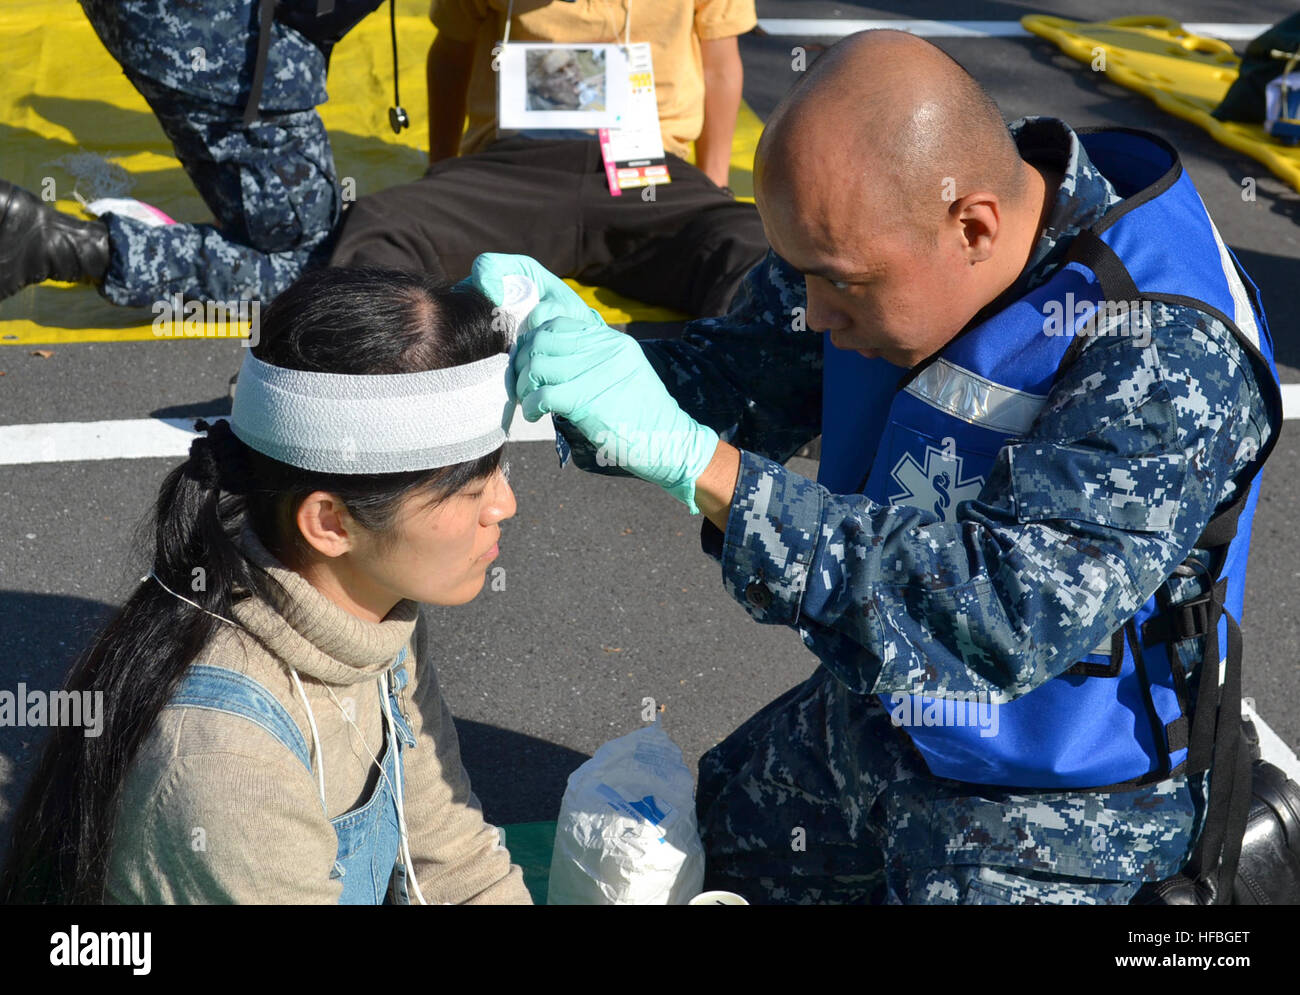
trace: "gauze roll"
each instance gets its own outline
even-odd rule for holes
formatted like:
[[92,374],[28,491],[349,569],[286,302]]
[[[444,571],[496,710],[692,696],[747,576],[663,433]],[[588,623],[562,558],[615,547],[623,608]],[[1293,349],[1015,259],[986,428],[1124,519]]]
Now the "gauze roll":
[[513,320],[512,335],[517,338],[527,317],[540,301],[538,292],[532,281],[526,277],[518,274],[504,274],[502,278],[503,290],[503,302],[499,308]]
[[[526,277],[518,274],[503,274],[502,279],[502,292],[503,300],[499,310],[510,318],[511,347],[509,354],[510,366],[507,366],[506,377],[510,377],[519,335],[528,316],[541,300],[533,282]],[[510,400],[503,425],[506,432],[510,430],[517,404]],[[508,392],[511,385],[507,384]]]

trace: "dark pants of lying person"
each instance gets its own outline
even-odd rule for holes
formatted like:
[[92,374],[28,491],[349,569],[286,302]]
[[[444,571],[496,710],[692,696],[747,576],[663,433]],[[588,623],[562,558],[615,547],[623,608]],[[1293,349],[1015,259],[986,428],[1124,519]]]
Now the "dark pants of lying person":
[[420,180],[361,197],[349,210],[330,265],[378,265],[401,269],[418,269],[456,281],[468,275],[474,259],[483,251],[531,255],[554,273],[613,290],[634,299],[700,316],[723,315],[745,274],[764,256],[767,245],[755,206],[736,200],[697,168],[671,153],[665,156],[672,182],[654,187],[653,195],[634,188],[612,197],[596,139],[543,139],[515,136],[498,140],[479,152],[438,162]]

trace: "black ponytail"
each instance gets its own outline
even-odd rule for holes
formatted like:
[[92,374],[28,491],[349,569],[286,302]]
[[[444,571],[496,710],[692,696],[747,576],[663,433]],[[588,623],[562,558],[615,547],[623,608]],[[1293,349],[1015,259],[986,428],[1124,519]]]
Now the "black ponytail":
[[[294,522],[298,506],[314,490],[335,493],[362,527],[388,540],[400,503],[413,491],[424,492],[432,504],[498,469],[501,450],[451,467],[391,474],[347,475],[318,473],[288,466],[249,448],[231,432],[227,421],[198,421],[188,459],[168,473],[161,486],[152,516],[154,555],[150,572],[75,664],[66,683],[67,691],[103,692],[102,734],[87,738],[79,728],[55,727],[13,821],[13,839],[0,881],[0,902],[102,904],[120,789],[132,760],[193,661],[240,600],[253,597],[276,603],[279,584],[247,558],[237,538],[246,525],[286,566],[300,565],[307,547]],[[509,338],[486,297],[473,290],[449,287],[423,274],[365,268],[311,270],[267,307],[255,356],[273,365],[310,371],[356,374],[404,373],[463,365],[509,350]]]

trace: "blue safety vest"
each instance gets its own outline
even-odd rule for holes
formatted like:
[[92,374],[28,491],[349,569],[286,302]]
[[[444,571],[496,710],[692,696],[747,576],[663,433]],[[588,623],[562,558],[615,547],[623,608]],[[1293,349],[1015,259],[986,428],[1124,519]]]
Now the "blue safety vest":
[[[910,371],[825,344],[823,430],[819,482],[833,493],[862,493],[879,504],[906,504],[932,511],[941,521],[955,522],[961,502],[978,497],[999,450],[1028,433],[1062,368],[1069,366],[1090,335],[1104,327],[1139,337],[1145,300],[1191,305],[1222,320],[1243,344],[1265,396],[1276,439],[1281,403],[1270,338],[1255,288],[1221,239],[1173,148],[1153,136],[1131,131],[1086,129],[1078,134],[1092,162],[1125,199],[1074,240],[1065,263],[1046,283],[954,338],[940,352]],[[1219,647],[1230,646],[1225,612],[1241,618],[1247,553],[1264,451],[1241,486],[1246,496],[1213,520],[1197,547],[1215,550],[1216,584],[1200,603],[1202,627],[1157,606],[1165,585],[1118,632],[1064,673],[999,709],[996,735],[948,701],[919,696],[882,698],[936,776],[989,785],[1032,788],[1124,787],[1206,768],[1205,749],[1188,764],[1190,724],[1186,679],[1171,640],[1207,635],[1206,659],[1220,663]],[[1111,508],[1109,525],[1155,528],[1178,508],[1175,493],[1167,507]],[[973,645],[934,649],[957,654],[978,670],[980,650]],[[1080,496],[1080,518],[1098,515]],[[1032,445],[1011,454],[1033,461]],[[1053,506],[1042,518],[1070,517]]]

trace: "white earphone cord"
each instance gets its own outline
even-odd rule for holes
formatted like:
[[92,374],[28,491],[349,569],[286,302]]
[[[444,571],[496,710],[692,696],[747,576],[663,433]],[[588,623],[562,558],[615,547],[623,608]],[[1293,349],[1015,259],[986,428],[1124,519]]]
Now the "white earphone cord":
[[402,786],[403,778],[401,754],[396,745],[395,724],[392,716],[390,699],[381,679],[381,699],[388,724],[390,737],[390,748],[398,751],[393,754],[395,763],[396,785],[389,784],[395,792],[403,861],[407,870],[407,875],[417,898],[422,905],[428,905],[419,886],[409,849],[409,835],[405,818]]

